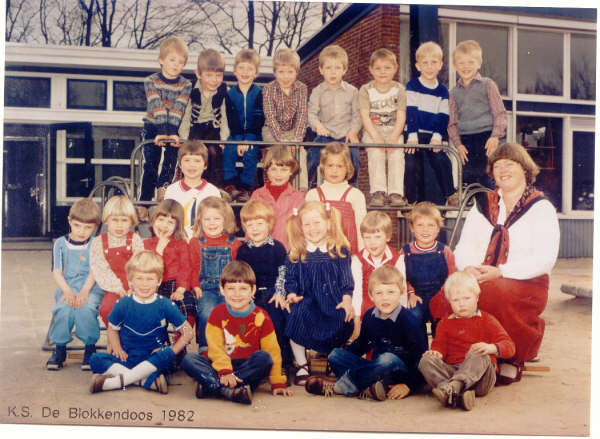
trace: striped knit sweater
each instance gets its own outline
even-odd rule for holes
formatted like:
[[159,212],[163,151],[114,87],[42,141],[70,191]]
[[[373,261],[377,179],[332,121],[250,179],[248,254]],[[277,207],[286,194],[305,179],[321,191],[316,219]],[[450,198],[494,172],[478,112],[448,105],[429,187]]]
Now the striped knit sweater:
[[190,81],[182,76],[172,80],[165,77],[159,72],[147,77],[144,84],[147,102],[147,112],[143,120],[146,139],[152,139],[157,135],[172,135],[177,134],[185,109],[189,100],[192,86]]
[[417,132],[432,133],[434,139],[441,140],[446,136],[449,118],[449,110],[448,105],[449,93],[446,87],[440,83],[434,88],[429,88],[422,83],[419,78],[414,78],[406,84],[406,91],[407,101],[406,130],[408,135],[407,140],[418,140]]

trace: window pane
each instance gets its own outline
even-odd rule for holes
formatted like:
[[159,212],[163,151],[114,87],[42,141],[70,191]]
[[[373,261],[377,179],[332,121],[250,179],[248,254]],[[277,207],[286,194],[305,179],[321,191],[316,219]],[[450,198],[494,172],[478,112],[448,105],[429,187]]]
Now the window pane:
[[101,172],[103,181],[111,177],[115,176],[119,176],[125,178],[129,178],[130,174],[130,170],[128,165],[102,165]]
[[21,107],[35,107],[50,108],[50,78],[19,77],[9,76],[5,77],[4,106]]
[[563,96],[563,34],[537,31],[518,30],[518,93]]
[[85,80],[67,79],[67,108],[74,109],[93,109],[106,110],[106,81]]
[[113,106],[114,110],[129,111],[144,111],[146,108],[146,97],[143,82],[114,81],[113,86],[113,96],[114,102]]
[[[457,43],[466,40],[476,40],[482,48],[483,62],[480,72],[482,76],[491,78],[496,82],[502,95],[508,95],[507,85],[508,83],[508,28],[496,26],[489,26],[457,23],[456,39]],[[452,60],[448,58],[444,58],[447,59],[449,64]]]
[[561,208],[562,188],[561,165],[562,135],[562,118],[517,116],[516,135],[517,142],[523,145],[540,169],[534,185],[548,197],[557,209]]
[[440,82],[449,88],[448,64],[449,50],[448,42],[449,40],[449,25],[446,23],[440,23],[438,27],[438,31],[439,43],[442,48],[443,54],[443,58],[444,62],[440,71],[438,75]]
[[594,210],[594,138],[595,134],[592,132],[573,132],[573,183],[572,206],[573,210]]
[[117,159],[130,159],[131,153],[135,145],[135,141],[130,139],[126,140],[125,139],[111,138],[102,139],[102,158],[106,159],[110,158]]
[[92,145],[87,145],[84,138],[80,137],[75,137],[71,135],[67,136],[66,149],[66,158],[86,158],[86,149]]
[[92,189],[93,177],[90,167],[83,164],[66,164],[66,181],[68,182],[66,190],[67,194],[67,197],[87,197]]
[[571,37],[571,98],[578,99],[595,100],[595,90],[596,86],[595,82],[596,70],[596,37],[589,35],[581,35],[573,34]]

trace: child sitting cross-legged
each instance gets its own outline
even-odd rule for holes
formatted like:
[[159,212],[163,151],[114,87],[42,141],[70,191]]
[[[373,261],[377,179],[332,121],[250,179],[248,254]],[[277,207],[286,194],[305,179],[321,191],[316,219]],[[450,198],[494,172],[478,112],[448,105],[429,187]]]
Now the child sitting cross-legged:
[[[161,257],[151,251],[144,250],[135,254],[124,266],[133,294],[119,299],[110,314],[107,335],[113,350],[113,354],[103,353],[95,353],[90,360],[90,366],[94,373],[90,387],[91,393],[122,388],[134,384],[166,394],[168,390],[165,374],[171,367],[177,353],[184,349],[193,336],[191,327],[177,307],[172,301],[158,294],[157,290],[162,280],[164,266]],[[170,322],[182,335],[172,347],[168,346],[168,335],[167,326]]]
[[468,272],[456,272],[449,277],[444,285],[445,295],[454,313],[440,321],[430,350],[425,352],[418,366],[428,384],[433,387],[433,393],[442,405],[456,407],[458,403],[466,410],[473,410],[476,396],[484,396],[492,390],[496,381],[497,363],[496,358],[511,358],[515,352],[515,344],[496,318],[487,312],[478,309],[478,301],[480,290],[477,280]]
[[253,299],[256,289],[256,278],[250,266],[243,261],[233,261],[224,268],[220,278],[220,290],[226,302],[214,308],[209,318],[206,330],[206,337],[208,344],[208,351],[202,354],[188,353],[182,362],[182,368],[197,382],[195,394],[198,399],[209,396],[220,397],[243,404],[252,404],[252,393],[264,378],[269,377],[273,395],[291,396],[292,392],[286,388],[286,379],[281,373],[281,354],[271,319],[263,309],[253,303]]
[[[369,282],[369,294],[375,305],[366,312],[363,318],[359,337],[345,349],[335,348],[327,359],[337,378],[336,382],[324,377],[313,376],[308,379],[305,386],[309,393],[328,396],[336,394],[381,400],[403,398],[422,384],[422,378],[417,369],[418,363],[427,346],[424,335],[419,329],[419,321],[400,304],[405,293],[403,276],[397,268],[385,265],[379,268],[371,275]],[[372,350],[372,361],[361,357]]]

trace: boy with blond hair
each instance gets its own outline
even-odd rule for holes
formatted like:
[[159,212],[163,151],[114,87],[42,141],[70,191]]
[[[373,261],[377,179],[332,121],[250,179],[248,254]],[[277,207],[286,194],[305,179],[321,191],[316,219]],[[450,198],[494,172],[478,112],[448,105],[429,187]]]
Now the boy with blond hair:
[[[431,41],[420,44],[416,52],[416,68],[421,73],[406,84],[407,105],[407,120],[406,124],[407,144],[421,144],[440,145],[447,132],[448,122],[448,90],[438,79],[438,75],[443,65],[443,53],[441,48],[437,43]],[[457,195],[452,197],[455,192],[453,181],[451,164],[447,155],[438,148],[433,149],[408,149],[406,159],[406,193],[408,202],[412,203],[425,200],[444,205],[448,199],[449,204],[454,205],[458,203]],[[433,170],[433,179],[425,178],[427,165]]]
[[[271,142],[303,142],[307,126],[307,99],[308,93],[306,85],[296,79],[300,69],[300,56],[290,48],[281,48],[276,51],[272,61],[275,80],[264,86],[263,91],[263,107],[265,118],[265,124],[263,130],[263,140]],[[306,164],[306,150],[300,146],[300,167],[299,186],[302,190],[308,188]]]
[[[374,271],[369,281],[368,292],[375,305],[364,314],[359,337],[346,348],[336,348],[329,354],[328,362],[337,378],[335,382],[320,376],[310,376],[305,385],[307,392],[319,395],[331,396],[338,394],[368,398],[380,401],[387,399],[402,399],[422,385],[423,379],[417,369],[418,362],[427,348],[427,341],[418,329],[419,324],[415,317],[400,304],[405,294],[404,279],[400,271],[393,267],[386,265]],[[363,358],[363,355],[372,351],[371,359]]]
[[[158,193],[157,198],[161,199],[164,195],[164,187],[172,181],[175,169],[177,154],[180,139],[178,131],[190,98],[191,88],[191,82],[181,75],[188,57],[188,49],[186,43],[177,37],[171,37],[164,40],[160,45],[158,62],[161,66],[161,72],[155,73],[146,78],[144,85],[147,102],[147,112],[143,119],[144,125],[142,136],[145,141],[153,140],[153,144],[148,143],[143,145],[144,163],[140,200],[151,200],[158,187]],[[158,175],[158,169],[163,147],[164,155],[160,175]]]
[[96,350],[96,343],[100,335],[99,325],[97,320],[98,310],[104,294],[97,284],[90,268],[90,240],[100,221],[100,211],[98,205],[90,199],[84,198],[75,202],[70,208],[68,218],[70,229],[68,234],[57,239],[53,247],[53,277],[58,287],[54,293],[56,304],[52,310],[53,318],[48,334],[50,341],[56,346],[46,365],[47,370],[57,370],[63,367],[66,357],[67,344],[72,340],[72,328],[76,327],[76,335],[85,345],[84,355],[81,370],[89,370],[89,359]]
[[226,302],[214,308],[210,315],[206,329],[208,348],[203,354],[189,353],[183,358],[182,367],[196,382],[196,398],[221,397],[237,403],[252,404],[252,393],[264,378],[268,377],[273,395],[291,396],[292,392],[286,388],[286,379],[281,373],[281,355],[271,319],[267,313],[252,301],[256,290],[256,277],[250,266],[246,262],[234,261],[226,265],[220,276],[220,290]]
[[449,117],[448,134],[450,139],[458,151],[463,165],[463,184],[468,185],[476,182],[493,189],[494,183],[487,173],[487,159],[496,149],[500,139],[506,136],[507,114],[497,84],[491,79],[480,75],[479,70],[482,64],[482,50],[479,44],[473,40],[467,40],[458,44],[453,54],[453,62],[459,78],[449,97]]
[[[314,142],[328,143],[334,141],[359,143],[358,133],[362,127],[358,103],[358,89],[342,79],[348,68],[348,57],[346,51],[338,45],[329,45],[322,50],[319,55],[319,69],[324,81],[314,88],[310,96],[308,104],[308,124],[317,135]],[[310,187],[316,186],[316,172],[319,165],[321,147],[310,147],[307,152],[308,183]],[[360,167],[360,160],[358,148],[351,147],[350,150],[355,173],[348,181],[355,186]]]
[[[262,141],[262,136],[261,132],[264,124],[263,101],[262,88],[253,83],[259,72],[260,58],[257,52],[252,49],[244,49],[236,54],[234,62],[234,73],[238,83],[227,91],[227,118],[230,130],[229,140]],[[260,154],[260,146],[254,145],[235,145],[227,144],[224,149],[223,166],[225,191],[231,196],[232,200],[244,203],[249,199],[250,193],[253,188]],[[238,174],[236,167],[238,156],[242,158],[242,171]]]
[[[369,68],[373,80],[362,86],[359,92],[359,102],[360,114],[364,132],[362,142],[395,145],[403,143],[403,132],[406,116],[406,95],[404,86],[394,80],[398,69],[396,55],[388,49],[382,48],[371,53]],[[404,151],[400,148],[367,148],[370,192],[371,196],[370,203],[371,207],[383,207],[387,201],[394,208],[407,205],[404,193]]]
[[[90,393],[124,388],[129,385],[134,384],[166,394],[168,387],[165,375],[173,365],[176,356],[192,340],[193,330],[174,302],[156,292],[162,280],[164,265],[161,257],[152,251],[143,250],[137,253],[124,265],[133,294],[119,298],[109,316],[107,328],[107,336],[113,349],[112,354],[104,353],[95,353],[90,360],[91,369],[94,373],[90,386]],[[171,323],[182,335],[173,346],[169,346],[169,341],[167,327]]]
[[[229,131],[225,101],[227,92],[227,87],[223,80],[225,65],[224,61],[220,53],[213,49],[206,49],[199,53],[195,72],[197,80],[191,92],[190,99],[185,111],[179,132],[180,138],[192,140],[226,140],[229,135]],[[207,171],[206,179],[218,188],[222,188],[223,182],[222,145],[207,144],[208,159],[205,163]]]
[[426,351],[421,359],[418,367],[428,384],[433,388],[432,392],[442,405],[455,407],[459,404],[466,410],[472,410],[475,404],[475,396],[486,396],[493,388],[496,381],[497,358],[511,359],[515,352],[515,345],[512,339],[494,316],[478,309],[478,302],[480,287],[474,276],[467,272],[457,272],[448,277],[444,286],[444,293],[452,308],[453,314],[442,319],[438,326],[437,331],[430,350]]

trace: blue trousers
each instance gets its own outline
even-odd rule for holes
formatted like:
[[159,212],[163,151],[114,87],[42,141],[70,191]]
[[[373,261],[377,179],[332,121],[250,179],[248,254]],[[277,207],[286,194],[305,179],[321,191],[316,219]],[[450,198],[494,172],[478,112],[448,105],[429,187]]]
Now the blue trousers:
[[356,396],[363,390],[372,384],[380,380],[388,380],[392,378],[401,382],[403,375],[408,375],[409,369],[399,357],[389,352],[383,353],[372,360],[368,360],[345,349],[336,348],[329,354],[328,361],[331,367],[338,379],[336,383],[337,390],[340,390],[345,396]]
[[[154,196],[155,189],[172,183],[177,163],[178,148],[170,146],[160,147],[153,144],[145,144],[143,147],[143,154],[144,158],[143,173],[140,200],[151,200]],[[158,168],[163,150],[164,154],[160,175],[158,175]]]
[[[273,363],[271,356],[266,351],[259,350],[254,352],[246,359],[232,360],[232,365],[235,375],[243,381],[243,384],[248,384],[253,391],[264,378],[268,377]],[[217,371],[212,366],[212,361],[208,358],[196,353],[188,353],[184,358],[181,364],[182,369],[195,380],[202,384],[204,392],[217,396],[221,385]]]
[[[254,185],[260,154],[260,147],[256,146],[251,147],[242,155],[242,162],[243,166],[241,171],[239,174],[239,180],[243,188],[249,191]],[[238,172],[236,168],[236,163],[238,159],[237,149],[237,145],[227,144],[224,149],[223,156],[223,177],[225,185],[231,184],[235,184],[235,181],[238,177]],[[253,139],[246,138],[242,140],[260,140],[258,139]]]
[[215,290],[209,289],[203,289],[202,296],[198,300],[198,313],[196,323],[196,340],[198,344],[200,352],[204,351],[207,345],[205,333],[206,325],[211,312],[216,306],[225,302],[224,298],[221,294],[219,289]]
[[[320,163],[320,154],[323,147],[307,147],[307,168],[309,187],[315,187],[317,179],[317,169]],[[360,158],[359,149],[355,147],[350,147],[349,149],[353,166],[355,170],[353,176],[349,179],[349,183],[357,188],[357,180],[361,163]],[[344,142],[346,138],[336,139],[332,137],[318,136],[314,138],[314,142],[325,143],[336,141]]]
[[74,325],[75,327],[75,336],[87,345],[92,345],[96,343],[100,335],[99,325],[97,319],[99,306],[103,298],[103,294],[91,292],[88,297],[88,302],[80,308],[69,307],[65,302],[58,299],[62,297],[62,290],[57,290],[55,294],[57,301],[56,305],[52,310],[53,318],[53,322],[49,332],[49,337],[52,342],[58,345],[65,345],[72,341],[71,333]]
[[493,190],[495,186],[493,181],[487,173],[487,158],[485,149],[485,145],[491,134],[490,130],[485,132],[467,135],[461,135],[461,139],[468,152],[467,157],[468,161],[463,167],[463,185],[468,185],[474,183],[479,183]]

